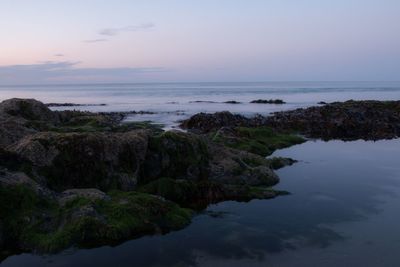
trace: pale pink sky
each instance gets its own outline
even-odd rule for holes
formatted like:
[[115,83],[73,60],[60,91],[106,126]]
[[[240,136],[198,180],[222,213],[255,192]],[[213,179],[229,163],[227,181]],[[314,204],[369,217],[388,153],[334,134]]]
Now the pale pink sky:
[[326,80],[400,80],[400,1],[396,0],[251,0],[167,0],[109,0],[37,0],[33,1],[13,0],[3,0],[0,9],[0,84],[26,83],[79,82],[209,81]]

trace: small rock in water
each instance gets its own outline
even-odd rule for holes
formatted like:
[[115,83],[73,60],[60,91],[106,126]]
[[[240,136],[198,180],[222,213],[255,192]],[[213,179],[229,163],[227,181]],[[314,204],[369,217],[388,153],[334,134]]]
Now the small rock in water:
[[228,104],[241,104],[241,102],[235,101],[226,101],[223,103]]
[[249,103],[260,104],[285,104],[286,102],[282,101],[284,100],[278,99],[274,99],[276,100],[272,99],[268,100],[258,99],[259,100],[254,100]]

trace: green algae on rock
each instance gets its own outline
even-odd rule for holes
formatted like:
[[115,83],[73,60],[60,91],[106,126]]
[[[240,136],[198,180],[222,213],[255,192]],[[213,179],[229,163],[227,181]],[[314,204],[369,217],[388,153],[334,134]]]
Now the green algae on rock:
[[114,191],[107,194],[107,198],[99,199],[94,199],[79,197],[72,199],[61,205],[54,199],[38,195],[34,191],[23,185],[5,187],[0,185],[0,211],[4,243],[9,247],[22,250],[32,250],[40,252],[55,252],[70,246],[89,246],[119,242],[134,237],[146,234],[164,233],[173,230],[178,230],[190,223],[193,214],[191,210],[181,208],[176,204],[156,196],[137,192],[126,192]]
[[222,143],[227,146],[233,148],[246,151],[263,156],[267,156],[271,154],[276,150],[288,147],[305,142],[305,139],[297,135],[291,134],[278,133],[267,127],[250,128],[248,127],[238,127],[236,128],[222,128],[213,135],[213,141]]

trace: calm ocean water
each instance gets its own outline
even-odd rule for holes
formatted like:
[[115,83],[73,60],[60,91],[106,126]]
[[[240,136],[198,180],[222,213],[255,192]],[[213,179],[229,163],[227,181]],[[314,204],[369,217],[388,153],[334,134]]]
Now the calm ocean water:
[[[14,97],[27,98],[35,98],[46,103],[53,102],[62,103],[69,102],[81,104],[107,104],[107,106],[95,107],[79,107],[79,109],[93,111],[151,111],[157,114],[145,115],[136,115],[128,120],[147,120],[165,124],[167,128],[176,125],[176,121],[184,119],[198,112],[213,112],[226,110],[251,116],[256,113],[267,114],[271,112],[315,105],[320,101],[330,102],[352,99],[375,99],[379,100],[400,99],[400,82],[265,82],[261,83],[167,83],[125,84],[70,85],[0,86],[0,100]],[[284,105],[270,105],[250,104],[249,102],[256,99],[281,99],[288,103]],[[236,105],[222,103],[231,100],[242,102]],[[193,101],[212,101],[218,103],[189,103]]]
[[[7,258],[0,265],[9,267],[14,266],[153,266],[298,266],[400,266],[400,233],[399,229],[400,217],[400,140],[389,140],[374,142],[357,141],[349,142],[312,140],[306,143],[275,152],[274,156],[284,156],[300,160],[297,164],[278,171],[281,181],[276,188],[289,191],[290,195],[270,200],[255,200],[247,203],[225,202],[213,205],[195,217],[192,224],[183,230],[160,236],[149,236],[129,241],[114,247],[106,246],[93,249],[70,249],[56,255],[21,254]],[[21,97],[33,97],[46,102],[107,103],[106,107],[87,107],[83,109],[116,111],[139,110],[155,111],[160,113],[146,117],[131,117],[130,119],[149,119],[169,125],[196,112],[226,110],[250,115],[256,113],[266,114],[273,111],[313,105],[320,101],[330,102],[339,100],[360,99],[400,100],[400,83],[250,83],[220,84],[209,83],[205,84],[156,84],[24,87],[0,88],[0,98]],[[190,101],[212,101],[221,102],[232,100],[247,102],[259,98],[279,98],[287,101],[287,105],[252,105],[247,103],[238,105],[216,104],[189,104]],[[182,111],[178,116],[175,111]]]

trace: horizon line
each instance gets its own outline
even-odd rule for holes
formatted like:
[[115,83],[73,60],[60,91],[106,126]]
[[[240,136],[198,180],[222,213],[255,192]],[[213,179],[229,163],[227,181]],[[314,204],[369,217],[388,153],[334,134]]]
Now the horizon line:
[[400,83],[400,80],[314,80],[291,80],[287,81],[281,80],[269,81],[200,81],[193,81],[181,82],[177,81],[165,82],[106,82],[84,83],[48,83],[18,84],[0,84],[0,87],[22,87],[26,86],[30,87],[39,86],[79,86],[102,85],[129,85],[138,84],[136,85],[145,84],[218,84],[237,83],[235,84],[245,83],[249,84],[250,83],[256,84],[257,83],[358,83],[356,82],[363,83]]

